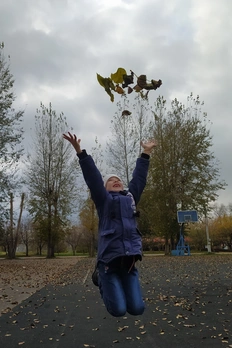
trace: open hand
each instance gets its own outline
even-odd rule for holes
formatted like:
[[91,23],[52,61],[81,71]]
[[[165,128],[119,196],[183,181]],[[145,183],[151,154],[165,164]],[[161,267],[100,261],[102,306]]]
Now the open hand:
[[145,153],[149,155],[150,155],[153,149],[153,148],[157,146],[157,141],[153,140],[149,140],[149,141],[144,142],[140,141],[142,142],[140,143],[143,149],[143,153]]
[[69,141],[72,145],[78,154],[82,152],[80,145],[81,139],[77,139],[76,135],[75,134],[71,134],[69,131],[68,134],[69,135],[63,134],[63,138]]

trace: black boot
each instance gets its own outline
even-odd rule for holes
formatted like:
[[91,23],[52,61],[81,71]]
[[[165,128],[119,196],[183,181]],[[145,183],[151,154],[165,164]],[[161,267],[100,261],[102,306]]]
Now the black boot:
[[99,271],[97,267],[96,267],[93,273],[92,274],[92,281],[95,286],[99,286]]

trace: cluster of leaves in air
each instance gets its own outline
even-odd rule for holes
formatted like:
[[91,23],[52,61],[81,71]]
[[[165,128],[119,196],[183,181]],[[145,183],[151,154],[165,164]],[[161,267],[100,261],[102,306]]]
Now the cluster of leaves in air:
[[[100,85],[105,89],[106,93],[110,96],[110,99],[113,103],[114,97],[113,91],[121,95],[129,94],[134,91],[140,93],[142,98],[147,98],[150,90],[155,90],[161,86],[162,82],[160,79],[158,80],[151,79],[153,80],[148,81],[146,75],[141,75],[137,77],[131,69],[129,76],[124,68],[118,68],[116,72],[109,77],[105,78],[98,74],[97,75],[97,79]],[[137,80],[135,85],[132,87],[128,85],[134,84],[134,76],[136,76]],[[146,94],[143,94],[143,90],[147,90]]]

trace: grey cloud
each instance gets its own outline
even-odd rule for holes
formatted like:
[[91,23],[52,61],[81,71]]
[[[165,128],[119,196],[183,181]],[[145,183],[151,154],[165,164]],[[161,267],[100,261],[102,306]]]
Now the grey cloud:
[[228,148],[231,148],[231,134],[232,130],[231,111],[232,106],[231,93],[232,70],[231,49],[231,21],[230,16],[232,4],[226,0],[222,0],[218,3],[206,0],[187,1],[183,0],[153,0],[117,1],[113,2],[107,1],[41,0],[36,2],[24,0],[2,0],[0,4],[1,41],[5,41],[5,52],[11,56],[11,70],[15,78],[16,107],[25,108],[25,143],[29,142],[30,134],[33,130],[35,112],[41,100],[46,105],[50,100],[57,113],[63,111],[67,118],[68,123],[81,137],[89,150],[93,144],[95,136],[104,142],[110,133],[110,121],[116,110],[116,102],[121,99],[117,95],[115,103],[111,103],[109,98],[97,81],[96,72],[106,77],[122,66],[128,71],[132,69],[137,75],[146,74],[148,78],[163,79],[163,84],[160,89],[150,94],[150,103],[152,104],[160,93],[167,101],[175,97],[185,104],[187,96],[192,92],[205,102],[204,110],[213,123],[211,127],[215,153],[222,165],[222,177],[230,184],[220,196],[224,203],[231,202],[231,194],[232,180],[229,174],[232,170],[232,161],[228,155]]

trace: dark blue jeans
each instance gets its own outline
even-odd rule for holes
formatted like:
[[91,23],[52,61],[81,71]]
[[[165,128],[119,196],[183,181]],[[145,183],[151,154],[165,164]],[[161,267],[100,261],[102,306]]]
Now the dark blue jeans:
[[138,272],[134,265],[128,273],[128,268],[122,267],[116,267],[104,264],[105,263],[99,263],[98,267],[99,269],[99,287],[102,298],[108,312],[112,315],[116,317],[124,316],[126,312],[132,315],[139,315],[143,314],[145,307],[143,300],[139,281]]

